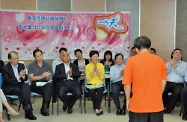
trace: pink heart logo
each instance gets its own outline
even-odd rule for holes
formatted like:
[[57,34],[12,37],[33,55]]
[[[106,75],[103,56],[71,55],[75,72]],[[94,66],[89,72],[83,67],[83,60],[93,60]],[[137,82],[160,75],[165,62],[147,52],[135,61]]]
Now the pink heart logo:
[[18,25],[16,28],[16,29],[19,34],[25,33],[23,32],[26,30],[22,29],[18,29]]
[[5,43],[6,42],[10,42],[11,41],[11,37],[10,36],[6,36],[8,37],[4,38]]

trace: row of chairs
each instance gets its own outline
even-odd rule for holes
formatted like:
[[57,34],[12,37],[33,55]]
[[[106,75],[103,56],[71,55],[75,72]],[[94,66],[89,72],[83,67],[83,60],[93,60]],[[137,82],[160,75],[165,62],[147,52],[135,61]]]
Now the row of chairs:
[[[86,114],[86,94],[88,94],[88,91],[86,89],[87,81],[85,78],[84,83],[84,92],[83,97],[84,101],[83,105],[85,106],[82,106],[82,96],[80,99],[79,104],[79,108],[81,108],[81,115],[82,113],[82,107],[84,107],[84,111]],[[103,85],[104,89],[103,93],[105,96],[105,108],[106,106],[106,96],[108,96],[109,100],[110,98],[111,87],[111,83],[109,87],[110,89],[110,90],[109,90],[105,81],[105,78],[104,81],[104,87]],[[6,98],[10,99],[10,101],[12,101],[16,99],[20,100],[19,101],[19,104],[18,111],[20,111],[21,105],[21,99],[16,95],[6,95],[5,94]],[[35,92],[31,92],[31,96],[36,97],[40,97],[43,95],[38,94]],[[0,88],[1,88],[3,81],[2,75],[0,72]],[[59,97],[57,100],[57,116],[59,112]],[[111,112],[110,104],[110,100],[109,101],[108,99],[108,112]],[[54,110],[53,102],[52,104],[52,115],[53,113],[53,108]],[[66,94],[69,96],[70,96],[73,94],[69,92],[69,93]],[[10,117],[7,113],[7,119],[10,120]],[[120,94],[124,94],[124,92],[120,92]],[[110,92],[106,92],[109,91],[110,91]],[[52,77],[51,78],[52,80]]]

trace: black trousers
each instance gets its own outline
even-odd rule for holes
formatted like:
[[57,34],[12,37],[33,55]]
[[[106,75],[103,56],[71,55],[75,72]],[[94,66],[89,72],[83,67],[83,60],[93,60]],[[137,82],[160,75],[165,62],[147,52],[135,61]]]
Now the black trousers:
[[32,84],[31,87],[31,91],[35,92],[39,94],[43,95],[43,101],[42,106],[45,104],[49,104],[50,103],[53,91],[53,86],[51,82],[48,83],[43,86],[36,86],[36,84]]
[[[163,99],[164,107],[168,109],[170,111],[172,111],[175,107],[176,103],[180,100],[181,92],[181,91],[183,87],[183,83],[176,83],[167,81],[165,89],[163,93]],[[168,92],[169,94],[171,91],[171,96],[168,96]]]
[[20,97],[21,99],[22,104],[23,102],[23,106],[25,106],[30,105],[31,107],[31,112],[33,110],[30,99],[31,89],[30,91],[30,86],[26,83],[21,83],[13,87],[12,88],[10,91],[10,92],[4,94],[9,95],[16,95]]
[[181,96],[182,103],[183,109],[183,116],[187,116],[187,96],[186,98],[187,94],[187,87],[185,87],[182,89]]
[[103,89],[104,91],[103,86],[102,88],[92,89],[88,89],[87,88],[89,95],[91,98],[93,105],[93,109],[101,109],[101,105],[103,94]]
[[143,113],[136,113],[129,111],[129,122],[164,122],[163,115],[163,111],[157,112]]
[[[124,84],[123,86],[122,81],[118,81],[120,82],[113,83],[112,86],[112,94],[116,108],[119,109],[121,109],[119,97],[120,97],[120,91],[124,91]],[[124,95],[124,98],[123,109],[127,108],[126,107],[126,100]]]
[[[73,106],[77,100],[81,98],[81,92],[80,85],[76,83],[75,82],[77,81],[70,80],[68,81],[64,81],[64,82],[60,87],[58,92],[58,96],[64,104],[65,105],[67,105],[69,107],[73,107]],[[70,92],[73,94],[71,96],[67,96],[67,93]]]

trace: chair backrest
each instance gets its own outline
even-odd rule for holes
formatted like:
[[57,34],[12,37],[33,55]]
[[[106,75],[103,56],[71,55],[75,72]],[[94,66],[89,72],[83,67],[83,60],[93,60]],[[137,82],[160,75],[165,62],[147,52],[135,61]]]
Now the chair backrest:
[[0,74],[0,88],[2,88],[3,79],[2,74],[1,72]]
[[184,83],[184,87],[186,87],[186,81],[184,81],[183,85]]

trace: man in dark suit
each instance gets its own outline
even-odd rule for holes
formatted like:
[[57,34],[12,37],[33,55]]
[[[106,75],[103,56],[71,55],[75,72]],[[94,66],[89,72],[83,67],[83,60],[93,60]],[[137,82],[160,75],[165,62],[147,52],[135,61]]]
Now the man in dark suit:
[[8,58],[9,62],[8,64],[4,66],[3,71],[3,82],[2,86],[3,92],[7,95],[18,95],[21,99],[22,104],[25,111],[25,118],[28,118],[30,120],[36,120],[37,118],[33,115],[32,110],[33,110],[32,107],[30,100],[30,88],[28,84],[24,83],[24,81],[27,81],[28,77],[26,74],[25,66],[22,64],[17,62],[19,62],[18,54],[14,51],[12,51],[8,54]]
[[[62,55],[62,57],[63,63],[60,64],[56,66],[55,73],[53,77],[53,81],[54,80],[58,82],[59,82],[56,92],[59,97],[64,104],[68,106],[68,114],[71,114],[73,112],[72,108],[76,101],[77,100],[81,97],[81,93],[80,86],[78,80],[79,76],[80,78],[80,73],[77,65],[72,63],[70,63],[70,57],[68,53],[66,52],[65,51]],[[73,93],[72,94],[72,95],[68,97],[67,94],[69,92]]]

